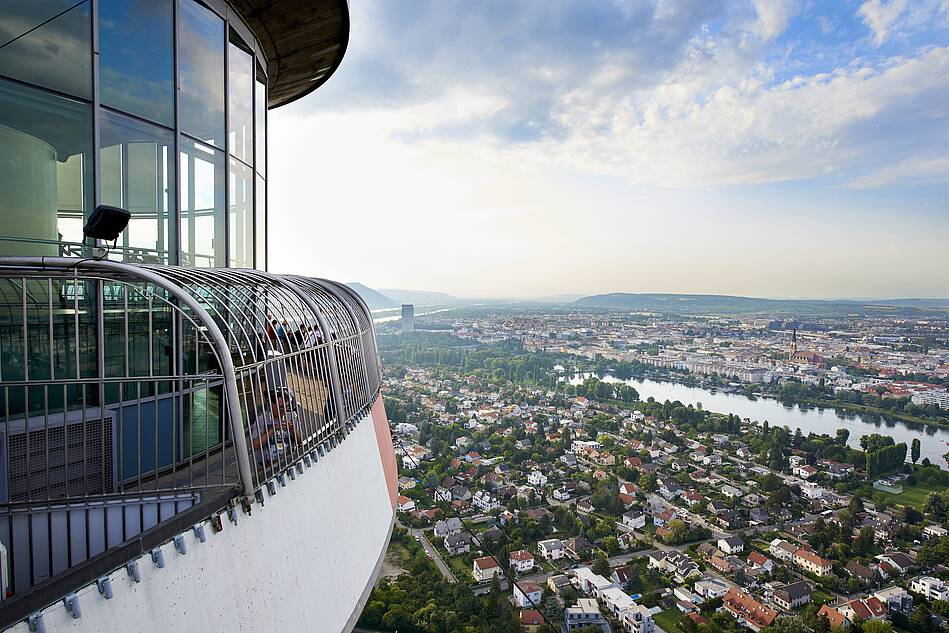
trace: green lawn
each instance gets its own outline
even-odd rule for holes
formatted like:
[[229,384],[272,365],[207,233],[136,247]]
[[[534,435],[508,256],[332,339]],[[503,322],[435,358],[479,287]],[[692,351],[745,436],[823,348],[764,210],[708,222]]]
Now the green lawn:
[[675,633],[679,630],[678,623],[685,615],[676,608],[673,608],[662,612],[653,616],[655,624],[668,633]]
[[472,564],[467,562],[464,556],[460,556],[448,558],[443,556],[445,561],[451,569],[456,578],[459,582],[466,583],[474,582],[471,574]]
[[896,495],[888,495],[887,498],[897,505],[910,506],[922,512],[925,501],[929,494],[933,492],[940,492],[947,489],[943,486],[921,483],[911,487],[906,485],[904,480],[903,492]]
[[811,599],[815,604],[820,605],[827,603],[834,599],[833,595],[823,590],[817,589],[811,594]]

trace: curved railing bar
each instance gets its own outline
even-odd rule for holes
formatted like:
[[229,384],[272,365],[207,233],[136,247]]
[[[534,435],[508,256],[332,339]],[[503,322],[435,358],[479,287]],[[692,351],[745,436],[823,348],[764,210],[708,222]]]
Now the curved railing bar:
[[344,424],[344,417],[345,413],[344,404],[337,360],[332,345],[329,326],[320,309],[308,294],[290,279],[262,271],[253,271],[258,275],[279,284],[300,298],[312,312],[320,327],[324,337],[324,343],[328,345],[329,354],[327,356],[329,366],[330,380],[335,404],[337,421],[341,428]]
[[[361,337],[361,329],[359,324],[359,320],[352,307],[341,295],[339,289],[326,284],[315,278],[314,282],[332,295],[342,304],[352,320],[355,330],[354,335]],[[361,370],[363,382],[368,396],[372,393],[372,388],[370,384],[365,354],[360,352],[361,362]]]
[[7,256],[0,258],[0,267],[15,268],[26,268],[62,271],[78,269],[100,272],[105,271],[123,274],[150,282],[164,289],[187,306],[206,326],[220,358],[229,413],[232,438],[237,456],[238,468],[244,495],[253,500],[255,491],[247,441],[242,424],[235,368],[230,353],[230,348],[217,324],[203,306],[180,286],[149,268],[105,260],[64,258],[58,257],[27,257]]
[[381,369],[380,360],[376,343],[377,340],[376,335],[375,324],[370,310],[361,295],[345,284],[330,280],[320,278],[319,280],[325,283],[336,287],[353,298],[363,309],[363,314],[368,322],[368,327],[372,334],[371,338],[372,348],[372,355],[375,360],[377,374],[377,378],[381,380]]

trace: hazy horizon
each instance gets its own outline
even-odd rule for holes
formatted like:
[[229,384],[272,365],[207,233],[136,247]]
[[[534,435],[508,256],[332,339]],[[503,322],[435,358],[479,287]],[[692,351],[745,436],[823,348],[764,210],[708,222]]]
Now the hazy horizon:
[[347,54],[335,75],[313,95],[270,113],[269,146],[270,268],[363,283],[373,288],[414,288],[479,299],[621,292],[718,294],[778,298],[949,298],[949,69],[949,3],[933,0],[793,2],[789,0],[557,2],[368,1],[351,3],[352,31]]

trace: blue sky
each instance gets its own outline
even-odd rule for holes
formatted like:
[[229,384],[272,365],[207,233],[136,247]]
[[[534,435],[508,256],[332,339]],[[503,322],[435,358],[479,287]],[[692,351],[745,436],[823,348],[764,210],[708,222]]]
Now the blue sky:
[[[315,94],[271,113],[271,268],[294,269],[380,287],[410,287],[487,297],[630,291],[701,292],[794,297],[949,297],[949,0],[806,1],[778,0],[422,1],[353,0],[350,48],[337,74]],[[337,233],[341,238],[312,250],[312,231]]]

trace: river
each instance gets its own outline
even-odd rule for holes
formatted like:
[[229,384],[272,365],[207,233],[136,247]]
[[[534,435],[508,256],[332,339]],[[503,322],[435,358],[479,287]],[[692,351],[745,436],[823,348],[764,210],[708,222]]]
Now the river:
[[[874,433],[892,436],[897,443],[905,442],[909,448],[913,438],[920,438],[921,459],[928,457],[931,462],[945,468],[946,462],[943,456],[949,449],[949,429],[932,426],[913,425],[898,419],[833,409],[803,408],[797,405],[786,405],[777,400],[769,398],[750,399],[744,395],[715,391],[668,382],[661,382],[648,379],[633,379],[623,380],[607,375],[600,378],[606,382],[616,383],[622,382],[633,387],[639,392],[641,401],[652,397],[659,402],[678,400],[684,404],[701,404],[704,410],[725,414],[732,414],[760,422],[767,420],[771,425],[786,426],[792,429],[800,428],[805,435],[811,432],[833,436],[838,428],[845,428],[850,432],[848,444],[860,450],[859,441],[861,436]],[[579,384],[587,374],[574,376],[570,380],[571,384]]]

